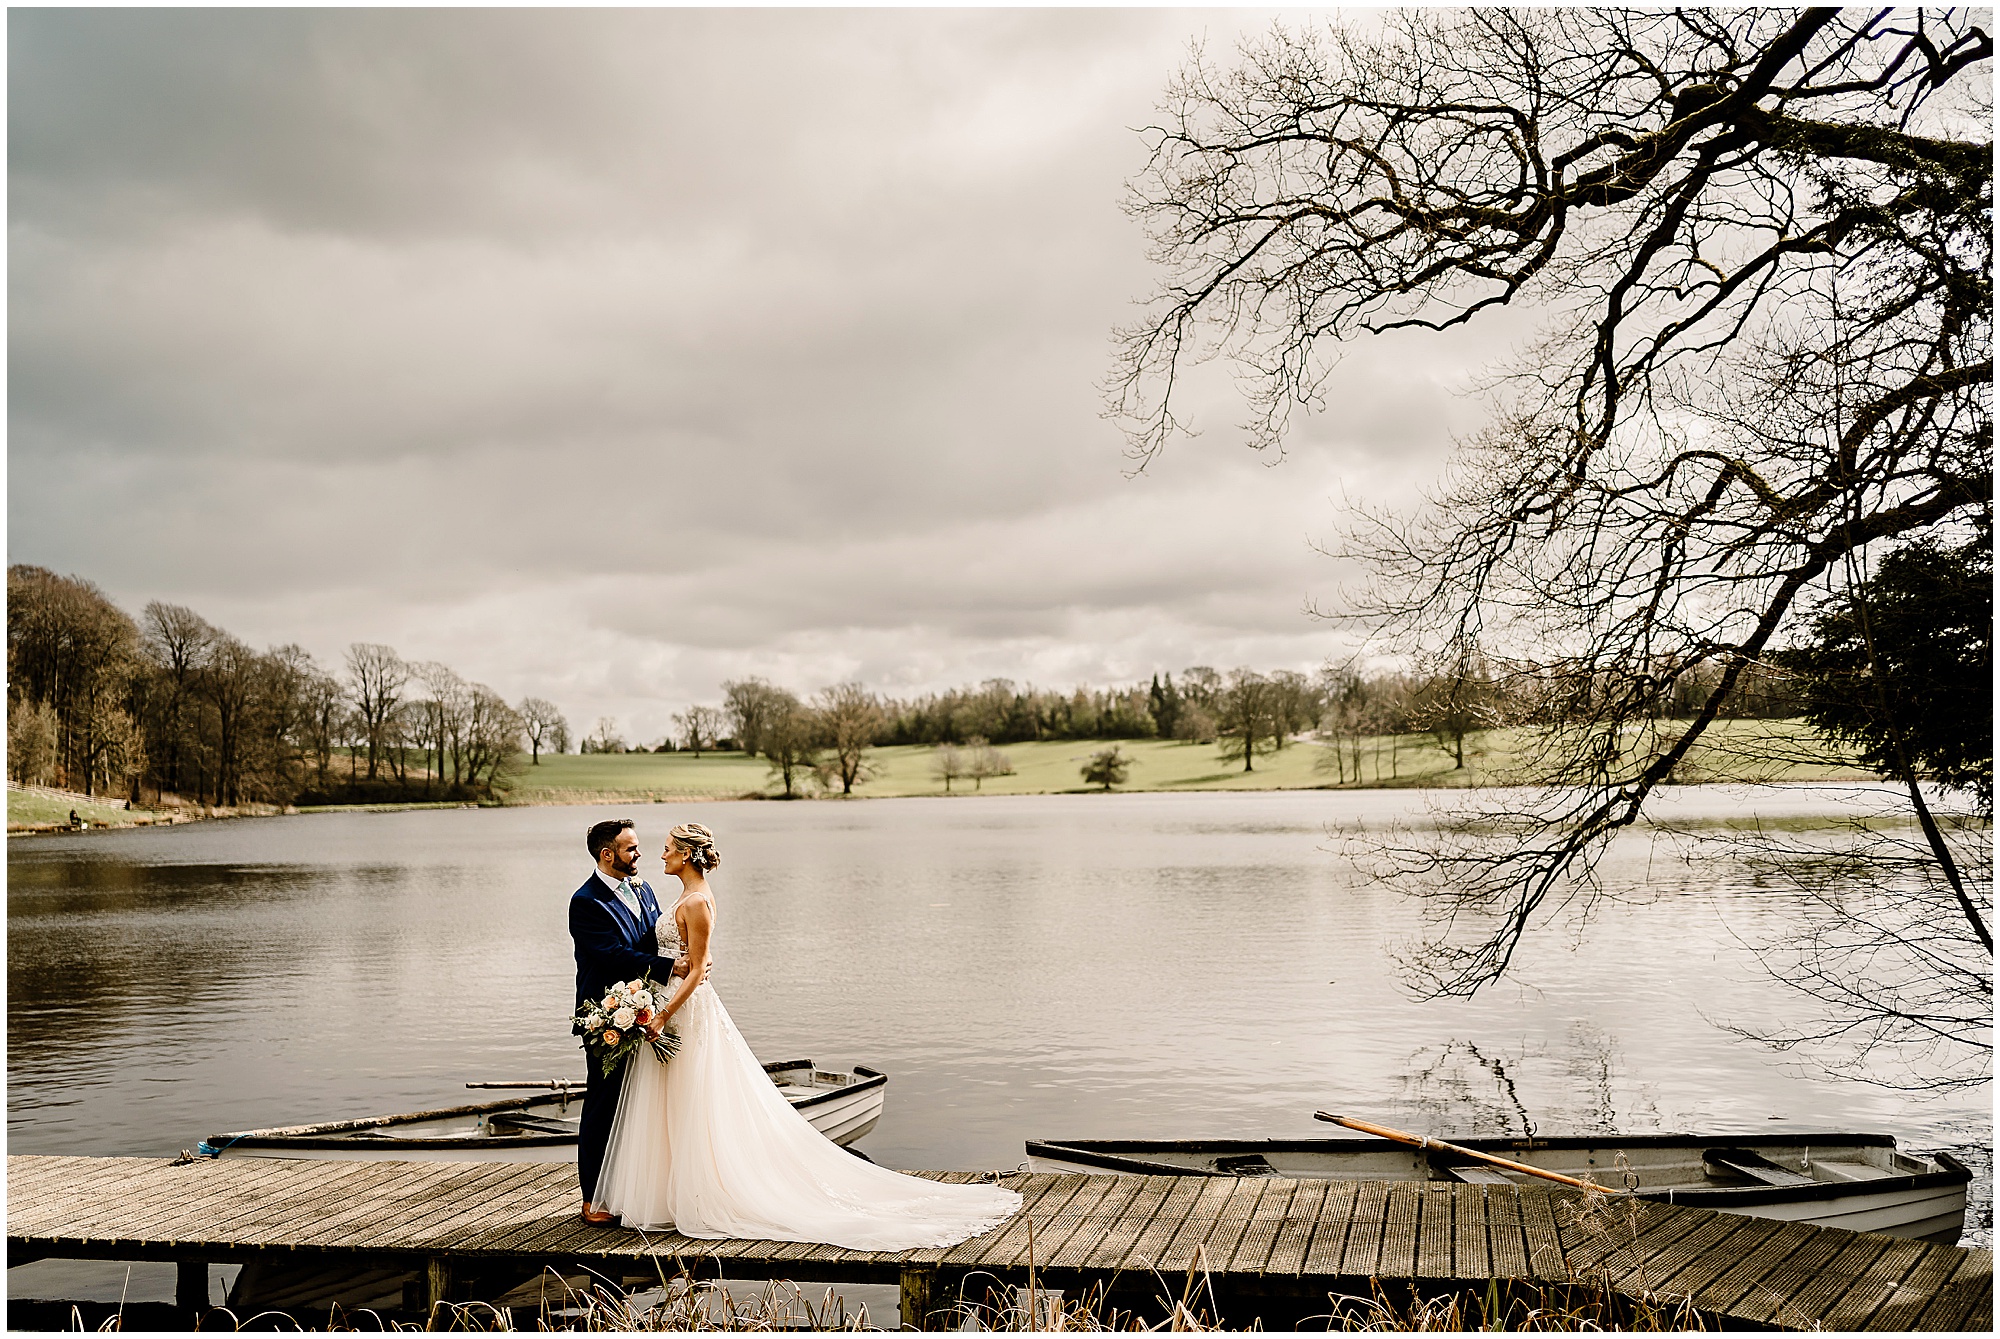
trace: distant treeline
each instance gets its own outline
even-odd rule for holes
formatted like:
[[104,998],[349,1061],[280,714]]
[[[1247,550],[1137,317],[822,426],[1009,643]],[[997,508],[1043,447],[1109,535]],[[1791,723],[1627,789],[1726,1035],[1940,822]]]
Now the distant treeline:
[[[1499,726],[1556,724],[1588,712],[1592,686],[1563,666],[1470,661],[1441,672],[1368,674],[1331,667],[1315,675],[1196,666],[1129,687],[1056,691],[1017,686],[1005,679],[905,700],[872,693],[858,683],[835,685],[808,698],[757,677],[726,682],[721,707],[695,706],[675,718],[677,733],[655,747],[699,752],[729,748],[765,757],[789,795],[798,776],[810,775],[848,792],[867,773],[861,751],[876,745],[989,746],[1027,741],[1167,738],[1219,745],[1223,756],[1253,770],[1255,758],[1310,733],[1329,746],[1329,769],[1345,777],[1351,744],[1355,779],[1359,780],[1359,740],[1372,736],[1429,735],[1463,767],[1466,736]],[[1752,665],[1740,676],[1723,714],[1736,717],[1791,717],[1801,709],[1788,678]],[[1675,677],[1655,705],[1661,718],[1687,717],[1699,709],[1721,674],[1720,668]],[[625,750],[612,722],[604,720],[582,747],[593,752]]]
[[8,765],[11,779],[152,803],[217,805],[486,798],[517,764],[523,750],[566,744],[567,727],[551,705],[532,698],[513,708],[486,686],[466,682],[441,663],[405,661],[387,646],[359,642],[349,649],[341,673],[329,672],[296,644],[258,651],[183,606],[151,602],[135,621],[90,582],[25,564],[8,568]]

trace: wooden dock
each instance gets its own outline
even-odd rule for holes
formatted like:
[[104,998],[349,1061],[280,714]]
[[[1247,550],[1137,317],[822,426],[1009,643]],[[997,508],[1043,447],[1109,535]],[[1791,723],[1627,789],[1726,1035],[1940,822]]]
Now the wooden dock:
[[[1329,1293],[1367,1295],[1373,1279],[1427,1295],[1456,1290],[1484,1296],[1489,1279],[1553,1289],[1579,1284],[1671,1301],[1685,1298],[1721,1326],[1940,1331],[1992,1329],[1992,1253],[1667,1205],[1499,1185],[1013,1173],[1002,1182],[1024,1194],[1024,1212],[985,1235],[951,1248],[885,1253],[771,1241],[711,1241],[582,1224],[569,1164],[203,1159],[185,1163],[154,1159],[9,1156],[7,1192],[8,1265],[49,1257],[180,1261],[186,1309],[205,1305],[209,1263],[342,1264],[413,1271],[422,1309],[549,1266],[619,1278],[685,1267],[704,1277],[900,1284],[905,1316],[928,1316],[957,1297],[961,1283],[1041,1286],[1074,1291],[1102,1285],[1120,1305],[1179,1294],[1190,1269],[1202,1271],[1225,1320],[1325,1312]],[[918,1173],[949,1182],[976,1179],[973,1173]]]

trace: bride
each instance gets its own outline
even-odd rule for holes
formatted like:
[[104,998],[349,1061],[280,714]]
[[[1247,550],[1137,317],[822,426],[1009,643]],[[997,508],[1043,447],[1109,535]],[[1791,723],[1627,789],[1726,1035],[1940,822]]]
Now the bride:
[[691,963],[687,976],[675,980],[662,1012],[680,1036],[680,1049],[670,1062],[657,1061],[648,1045],[635,1048],[629,1059],[594,1199],[629,1227],[670,1227],[691,1237],[791,1240],[883,1251],[953,1244],[992,1228],[1019,1210],[1020,1195],[991,1185],[947,1185],[890,1171],[854,1156],[824,1137],[779,1094],[706,979],[717,919],[714,897],[704,876],[721,862],[711,831],[692,822],[674,828],[662,857],[666,873],[679,878],[683,895],[657,922],[659,952]]

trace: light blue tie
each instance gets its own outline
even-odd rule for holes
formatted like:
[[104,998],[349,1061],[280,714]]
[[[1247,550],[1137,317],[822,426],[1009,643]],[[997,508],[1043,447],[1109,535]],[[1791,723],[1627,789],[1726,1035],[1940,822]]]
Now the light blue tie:
[[636,890],[632,886],[629,879],[621,879],[615,890],[623,903],[632,913],[635,919],[643,922],[644,918]]

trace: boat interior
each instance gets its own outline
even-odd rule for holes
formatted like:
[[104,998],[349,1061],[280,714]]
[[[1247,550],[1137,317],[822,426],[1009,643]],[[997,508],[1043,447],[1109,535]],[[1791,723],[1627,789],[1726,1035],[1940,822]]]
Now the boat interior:
[[[1599,1183],[1609,1189],[1663,1190],[1798,1186],[1869,1181],[1943,1171],[1937,1160],[1902,1153],[1885,1137],[1878,1143],[1845,1136],[1831,1142],[1754,1140],[1703,1142],[1623,1142],[1598,1144],[1581,1139],[1464,1141],[1465,1145],[1496,1156]],[[1068,1147],[1125,1158],[1229,1175],[1339,1178],[1353,1180],[1437,1180],[1500,1184],[1531,1184],[1538,1178],[1440,1150],[1420,1150],[1383,1141],[1273,1142],[1258,1150],[1241,1144],[1204,1148],[1198,1143],[1146,1146],[1140,1141],[1080,1141]]]

